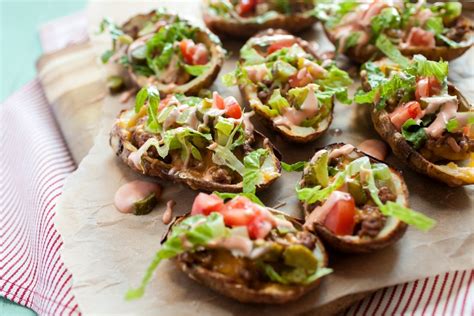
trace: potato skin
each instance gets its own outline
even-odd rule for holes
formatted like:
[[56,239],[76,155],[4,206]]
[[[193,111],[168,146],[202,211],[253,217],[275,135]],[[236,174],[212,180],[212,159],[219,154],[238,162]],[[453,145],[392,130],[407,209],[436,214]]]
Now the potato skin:
[[[210,87],[217,77],[223,65],[225,57],[225,51],[216,36],[206,29],[199,27],[196,35],[210,50],[211,55],[209,68],[206,72],[199,76],[182,85],[177,85],[173,83],[169,84],[164,84],[157,81],[155,77],[147,77],[135,74],[131,66],[128,67],[127,71],[130,78],[136,86],[141,87],[151,84],[155,85],[160,92],[165,95],[174,93],[178,93],[188,95],[197,95],[201,90]],[[137,38],[137,33],[156,12],[152,11],[147,14],[140,14],[133,17],[123,24],[124,31],[135,39]],[[166,14],[164,20],[172,19],[177,16],[171,14]],[[192,25],[189,21],[188,24]]]
[[[474,41],[471,39],[466,41],[461,42],[459,47],[437,46],[435,48],[415,47],[410,47],[406,48],[398,47],[401,53],[406,56],[411,57],[417,54],[421,54],[430,60],[439,60],[450,61],[460,57],[461,56],[474,45]],[[375,60],[384,56],[374,44],[369,44],[359,48],[351,47],[344,53],[348,58],[357,63],[362,64],[372,59]],[[329,30],[323,25],[324,32],[333,45],[337,45],[337,41],[330,30]],[[461,16],[458,20],[459,22],[470,21],[467,17]]]
[[[377,110],[374,107],[371,111],[371,116],[373,123],[375,129],[378,133],[389,145],[396,156],[414,170],[446,184],[451,187],[456,187],[474,184],[474,182],[465,180],[454,176],[445,172],[437,167],[438,166],[425,158],[406,141],[402,134],[398,132],[390,120],[389,114],[385,109]],[[473,110],[473,108],[459,90],[452,84],[448,82],[448,91],[450,95],[456,95],[460,101],[460,108],[469,109]],[[371,88],[367,81],[367,78],[364,74],[361,78],[362,86],[365,91],[370,91]]]
[[[136,168],[133,162],[128,159],[130,154],[138,150],[128,139],[128,132],[122,129],[115,124],[110,135],[109,143],[117,156],[134,171],[148,176],[157,177],[170,181],[183,183],[194,190],[200,190],[208,192],[216,191],[223,192],[231,192],[235,193],[242,192],[242,182],[235,184],[223,184],[204,180],[204,179],[185,172],[180,172],[170,175],[169,171],[173,166],[161,160],[150,157],[146,152],[142,157],[143,171]],[[266,138],[258,132],[254,131],[255,142],[262,144],[262,148],[269,149],[271,155],[274,160],[279,172],[281,173],[280,154],[269,140],[264,141]],[[257,190],[262,190],[278,179],[278,176],[257,187]]]
[[[325,120],[320,123],[325,125],[323,128],[305,136],[296,135],[291,133],[285,129],[280,128],[273,123],[273,119],[257,108],[252,108],[258,115],[259,118],[269,127],[278,133],[289,142],[300,143],[307,143],[315,140],[321,136],[329,127],[333,119],[334,101],[334,96],[332,99],[332,107],[330,112]],[[257,97],[253,87],[245,85],[239,85],[239,89],[246,104],[248,105],[251,98]],[[313,56],[317,59],[321,58],[314,47],[312,46],[306,41],[298,37],[295,37],[296,41],[305,51]],[[280,29],[269,29],[256,34],[253,38],[276,35],[277,34],[290,35],[287,31]]]
[[272,28],[277,29],[283,29],[291,33],[298,33],[310,28],[317,22],[316,18],[307,12],[290,15],[279,14],[263,23],[259,23],[252,19],[243,19],[241,20],[226,18],[212,14],[205,3],[203,6],[203,18],[206,25],[211,31],[219,35],[245,39],[250,37],[261,31]]
[[[275,286],[259,290],[251,288],[241,283],[237,283],[229,277],[217,272],[209,270],[198,265],[191,264],[183,260],[183,255],[176,257],[176,263],[179,269],[181,270],[192,279],[221,294],[243,303],[270,304],[282,304],[296,300],[319,285],[321,278],[307,285],[290,286],[286,285],[274,284]],[[317,238],[317,245],[324,256],[323,267],[328,266],[328,257],[323,245]],[[170,226],[167,235],[170,233],[173,224],[179,223],[189,214],[176,219]],[[300,221],[289,216],[285,215],[286,218],[301,228]],[[275,213],[281,214],[283,213],[269,209]],[[162,243],[167,239],[165,235]]]
[[[393,229],[383,236],[378,236],[372,240],[351,239],[344,236],[338,236],[333,233],[323,225],[318,223],[314,227],[314,228],[318,236],[320,236],[323,241],[332,248],[340,252],[347,253],[356,253],[356,254],[373,252],[387,247],[393,244],[403,237],[407,229],[408,225],[402,221],[394,219],[397,221],[395,226]],[[406,202],[403,206],[408,207],[408,199],[409,195],[407,187],[400,172],[390,167],[391,173],[397,178],[401,185],[401,189]],[[330,152],[345,145],[343,142],[329,145],[324,148]],[[353,150],[361,156],[368,156],[372,163],[380,162],[384,162],[379,160],[356,149]],[[308,204],[302,203],[305,216],[307,216],[314,210]]]

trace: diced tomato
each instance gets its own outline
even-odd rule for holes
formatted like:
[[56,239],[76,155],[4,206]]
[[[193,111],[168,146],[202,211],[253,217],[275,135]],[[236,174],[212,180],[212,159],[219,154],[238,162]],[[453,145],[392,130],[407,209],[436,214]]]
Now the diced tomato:
[[290,87],[294,88],[297,87],[302,87],[313,82],[314,80],[310,73],[308,72],[306,68],[302,68],[294,75],[289,78],[289,83]]
[[253,11],[257,3],[257,0],[240,0],[239,3],[236,8],[238,14],[241,16],[245,15]]
[[337,235],[351,235],[353,232],[355,224],[355,203],[353,198],[349,193],[341,194],[341,198],[335,203],[327,215],[324,224],[327,228]]
[[279,41],[277,41],[271,44],[267,50],[268,54],[270,54],[281,49],[286,47],[290,47],[295,43],[295,39],[293,38],[289,38],[287,39],[283,39]]
[[436,95],[440,93],[442,89],[442,85],[441,84],[437,79],[436,77],[432,76],[428,77],[421,77],[417,79],[417,81],[415,93],[416,99],[419,100],[423,97],[430,97],[434,95]]
[[183,39],[179,44],[180,50],[184,60],[186,64],[193,65],[202,65],[208,63],[208,51],[204,44],[201,43],[195,44],[193,40],[189,39]]
[[198,44],[194,46],[193,57],[192,56],[193,61],[193,65],[204,65],[208,63],[208,51],[205,45],[201,43],[198,43]]
[[224,217],[225,224],[231,226],[246,226],[258,215],[257,211],[258,209],[255,204],[248,199],[241,196],[237,196],[226,203],[225,206],[221,212]]
[[422,110],[420,104],[416,101],[410,101],[403,106],[396,109],[390,115],[390,119],[393,125],[400,131],[403,124],[410,118],[415,119],[419,118],[422,114]]
[[247,225],[249,236],[252,239],[262,239],[266,237],[271,230],[273,226],[271,222],[264,216],[257,216]]
[[220,198],[214,194],[199,193],[194,200],[192,208],[191,215],[201,214],[208,215],[212,212],[220,212],[224,207],[224,201]]
[[193,41],[189,39],[183,39],[179,44],[180,50],[186,64],[192,64],[193,62],[193,55],[191,49],[194,45],[195,45]]
[[217,93],[219,92],[214,92],[213,95],[213,106],[217,108],[222,110],[225,109],[224,99]]
[[409,46],[413,46],[417,47],[421,46],[424,47],[431,48],[435,47],[436,43],[434,35],[434,33],[430,31],[427,31],[421,28],[417,27],[413,27],[410,31],[410,32],[407,38],[407,43]]
[[224,98],[225,109],[226,108],[225,116],[236,119],[240,118],[242,114],[242,111],[240,106],[235,98],[231,96]]

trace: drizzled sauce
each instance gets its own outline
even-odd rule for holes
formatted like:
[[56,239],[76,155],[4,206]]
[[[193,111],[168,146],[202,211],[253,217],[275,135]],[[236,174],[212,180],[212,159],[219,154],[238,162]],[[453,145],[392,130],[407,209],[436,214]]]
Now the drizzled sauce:
[[176,204],[177,203],[173,200],[169,200],[166,205],[166,209],[162,217],[162,222],[166,225],[167,225],[171,222],[173,213],[173,208]]
[[139,180],[134,180],[123,185],[119,188],[115,194],[114,199],[114,204],[119,211],[123,213],[132,213],[134,210],[134,204],[139,201],[144,199],[154,192],[157,198],[161,195],[161,186],[156,183]]

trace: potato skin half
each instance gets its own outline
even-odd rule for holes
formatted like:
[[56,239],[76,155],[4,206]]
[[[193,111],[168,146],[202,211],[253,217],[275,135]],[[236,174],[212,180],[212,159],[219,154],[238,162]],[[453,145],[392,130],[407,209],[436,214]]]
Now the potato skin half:
[[[465,41],[460,43],[459,47],[437,46],[433,48],[417,47],[410,47],[406,48],[398,47],[401,53],[406,56],[411,57],[417,54],[421,54],[430,60],[438,60],[451,61],[460,57],[461,56],[474,45],[474,42],[471,38]],[[375,45],[369,44],[358,48],[352,47],[347,50],[344,54],[351,60],[357,63],[362,64],[372,59],[375,60],[384,56]],[[329,30],[323,25],[324,32],[333,45],[337,45],[337,41],[330,30]],[[458,18],[459,22],[469,21],[469,19],[463,16]]]
[[[298,135],[294,134],[287,130],[279,127],[275,125],[272,118],[262,111],[255,107],[251,109],[256,112],[261,120],[266,125],[278,133],[289,142],[300,143],[306,143],[314,141],[322,135],[329,127],[333,119],[334,101],[334,96],[332,99],[332,106],[331,111],[328,115],[327,118],[320,123],[323,127],[305,136]],[[252,86],[244,85],[239,85],[239,89],[246,104],[249,105],[250,99],[257,97],[256,93]],[[305,51],[313,56],[317,59],[321,58],[314,47],[313,47],[306,41],[298,37],[295,37],[296,41]],[[256,34],[253,38],[276,35],[279,34],[286,35],[290,35],[287,31],[280,29],[269,29]]]
[[[259,290],[250,288],[244,284],[236,282],[229,277],[220,273],[207,269],[195,264],[191,264],[183,260],[183,255],[177,257],[175,261],[179,269],[191,278],[218,293],[243,303],[266,304],[282,304],[296,300],[319,285],[321,278],[307,285],[301,285],[295,286],[275,284],[276,285]],[[319,239],[317,239],[317,245],[323,254],[324,258],[323,267],[328,266],[328,257],[323,245]],[[296,219],[285,215],[286,218],[301,227],[301,223]],[[167,234],[171,231],[171,225],[178,223],[188,215],[177,219],[171,224]],[[274,211],[277,213],[282,214],[281,212]],[[162,242],[167,239],[165,237]]]
[[[208,192],[216,191],[223,192],[231,192],[235,193],[242,192],[242,182],[235,184],[223,184],[204,180],[202,177],[197,177],[189,173],[184,172],[180,172],[170,175],[169,172],[173,165],[168,164],[161,160],[150,157],[146,152],[142,157],[142,161],[143,171],[138,169],[129,158],[130,154],[138,150],[128,139],[128,133],[115,124],[110,134],[109,143],[116,155],[127,165],[134,171],[148,176],[157,177],[170,181],[183,183],[194,190],[202,190]],[[261,144],[263,148],[268,149],[278,168],[278,172],[281,172],[281,165],[280,161],[281,155],[269,140],[264,141],[266,138],[258,132],[254,131],[255,142]],[[278,176],[261,185],[257,186],[257,190],[262,190],[278,179]]]
[[[401,133],[396,130],[390,120],[389,113],[384,109],[378,111],[374,107],[371,111],[371,116],[374,127],[382,139],[386,141],[395,155],[412,169],[419,173],[424,174],[430,177],[446,184],[451,187],[456,187],[474,184],[474,182],[459,178],[445,172],[436,165],[425,158],[407,142]],[[448,91],[450,95],[456,95],[460,101],[460,107],[473,110],[473,108],[459,90],[452,84],[448,82]],[[362,87],[366,91],[370,91],[371,88],[367,81],[367,76],[361,76]]]
[[215,15],[210,12],[208,7],[205,3],[203,6],[203,18],[206,25],[211,31],[217,34],[237,38],[246,39],[261,31],[272,28],[277,29],[283,29],[291,33],[298,33],[310,28],[317,22],[316,18],[307,12],[290,15],[279,14],[263,23],[259,23],[253,19],[240,19],[242,20],[221,17]]
[[[407,229],[408,225],[400,220],[394,219],[396,223],[390,231],[382,236],[378,236],[372,240],[367,240],[348,238],[344,236],[338,236],[333,233],[322,224],[317,223],[314,228],[318,236],[320,236],[323,241],[332,248],[340,252],[347,253],[354,253],[356,254],[373,252],[387,247],[393,244],[403,237]],[[404,206],[408,208],[408,199],[409,195],[407,187],[400,172],[389,166],[391,172],[399,182],[401,187],[401,194],[403,194],[405,202]],[[344,143],[337,143],[326,146],[324,149],[328,150],[329,152],[345,145]],[[379,162],[386,163],[355,149],[353,150],[361,156],[367,156],[374,163]],[[305,216],[307,216],[314,210],[308,204],[302,203]]]
[[[198,26],[196,37],[208,47],[211,55],[209,63],[210,65],[209,69],[201,75],[184,84],[178,85],[173,83],[169,84],[164,84],[160,82],[154,77],[147,77],[135,74],[131,66],[128,67],[127,71],[130,78],[136,86],[141,87],[151,84],[155,85],[160,92],[165,95],[176,93],[188,95],[197,95],[201,90],[210,87],[217,77],[223,65],[225,57],[225,51],[216,36],[207,29]],[[155,13],[155,10],[147,14],[140,14],[133,17],[123,24],[124,31],[135,39],[138,32]],[[166,14],[164,19],[171,19],[176,15],[170,14]],[[190,25],[194,26],[191,22],[186,22]]]

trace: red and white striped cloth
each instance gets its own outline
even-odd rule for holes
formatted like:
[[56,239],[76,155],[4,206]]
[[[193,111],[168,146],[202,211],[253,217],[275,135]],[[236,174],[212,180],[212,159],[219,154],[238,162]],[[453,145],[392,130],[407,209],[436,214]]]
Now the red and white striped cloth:
[[[71,290],[71,276],[61,260],[59,250],[62,244],[60,235],[55,229],[53,223],[56,202],[61,193],[65,177],[74,170],[75,166],[38,80],[34,80],[15,93],[0,108],[0,295],[22,305],[30,307],[41,315],[75,315],[80,314],[78,305]],[[369,296],[348,310],[345,315],[474,315],[474,288],[473,271],[457,271],[380,290]],[[51,29],[61,29],[61,33],[56,33],[52,36],[42,35],[42,41],[57,41],[53,43],[43,43],[43,47],[58,49],[69,43],[83,40],[87,33],[79,27],[85,27],[85,23],[78,21],[72,22],[71,17],[48,24]],[[73,15],[74,19],[86,19],[83,14]]]

